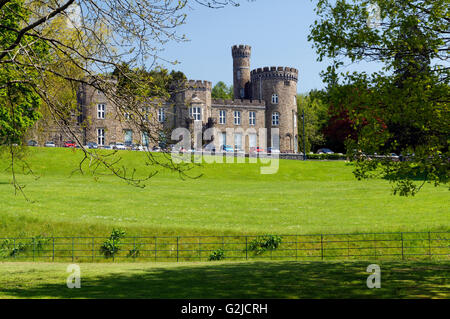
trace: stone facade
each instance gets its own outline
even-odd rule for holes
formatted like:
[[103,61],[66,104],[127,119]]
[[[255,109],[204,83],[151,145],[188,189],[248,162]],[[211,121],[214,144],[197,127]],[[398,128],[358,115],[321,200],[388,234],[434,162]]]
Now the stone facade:
[[[297,107],[296,102],[298,70],[288,67],[264,67],[251,71],[250,67],[251,47],[246,45],[232,46],[234,95],[238,99],[230,100],[216,100],[211,98],[212,82],[189,80],[185,88],[160,105],[142,107],[142,113],[146,115],[148,127],[157,132],[149,138],[145,136],[134,121],[127,120],[127,114],[120,110],[100,92],[89,86],[83,84],[78,93],[79,116],[78,123],[79,140],[83,143],[94,142],[105,145],[117,142],[139,144],[151,146],[158,145],[158,131],[162,131],[168,137],[174,128],[184,127],[194,131],[194,126],[201,127],[203,132],[209,128],[217,128],[216,145],[226,145],[248,152],[251,147],[272,147],[286,153],[297,153]],[[272,136],[269,131],[273,128],[279,129],[279,136]],[[261,133],[266,127],[268,133]],[[208,144],[208,140],[201,143]]]

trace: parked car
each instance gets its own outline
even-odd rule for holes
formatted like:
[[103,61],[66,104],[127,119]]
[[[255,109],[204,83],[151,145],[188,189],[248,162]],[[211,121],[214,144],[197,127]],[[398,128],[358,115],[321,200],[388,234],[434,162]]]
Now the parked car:
[[152,149],[152,152],[160,152],[161,150],[162,149],[158,146],[154,146]]
[[264,153],[264,149],[260,147],[252,147],[249,149],[249,153],[251,154],[260,153]]
[[222,148],[220,149],[224,152],[228,152],[227,153],[229,152],[234,153],[234,149],[229,145],[224,145],[220,147]]
[[114,147],[113,148],[117,150],[127,150],[127,148],[124,143],[116,143]]
[[280,154],[280,150],[276,148],[269,147],[268,149],[268,153],[271,154]]
[[29,140],[27,144],[29,146],[34,146],[32,147],[38,146],[38,143],[34,140]]
[[103,149],[107,149],[111,150],[112,149],[111,145],[104,145],[102,146],[99,147]]
[[216,151],[216,149],[214,145],[210,144],[209,144],[205,146],[204,149],[205,152],[210,152],[215,153]]
[[94,142],[88,142],[86,146],[88,149],[98,149],[98,144]]
[[64,142],[63,146],[66,147],[71,147],[75,148],[76,147],[76,143],[73,141],[67,141],[65,142]]
[[333,154],[335,153],[331,150],[327,148],[322,148],[318,150],[317,153],[318,154]]
[[56,147],[56,144],[52,141],[47,141],[46,143],[45,141],[44,147]]

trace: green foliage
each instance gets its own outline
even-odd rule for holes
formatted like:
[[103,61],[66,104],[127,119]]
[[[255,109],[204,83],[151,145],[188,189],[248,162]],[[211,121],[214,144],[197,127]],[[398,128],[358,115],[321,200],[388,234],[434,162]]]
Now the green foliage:
[[100,252],[107,258],[114,257],[120,249],[120,243],[121,239],[125,236],[125,231],[118,229],[113,229],[113,230],[108,240],[105,241],[100,248]]
[[[21,144],[26,131],[37,121],[40,115],[39,110],[41,103],[40,96],[36,93],[35,86],[33,82],[39,80],[39,74],[36,68],[32,66],[36,59],[46,62],[49,58],[48,46],[42,40],[38,40],[26,35],[21,38],[19,47],[27,47],[33,51],[35,56],[27,56],[17,47],[10,52],[8,56],[14,55],[18,61],[16,64],[3,63],[0,67],[0,145]],[[17,33],[11,30],[18,28],[22,22],[28,20],[31,12],[25,5],[23,0],[13,0],[3,5],[0,11],[2,28],[0,28],[0,51],[4,52],[9,47],[17,40]]]
[[[436,185],[449,183],[450,161],[450,152],[448,135],[450,124],[450,111],[448,102],[450,95],[450,69],[442,62],[448,59],[448,0],[423,0],[401,1],[379,0],[372,1],[358,0],[348,1],[340,0],[336,1],[320,0],[316,9],[319,18],[312,27],[309,40],[314,42],[320,61],[326,58],[334,62],[322,75],[328,84],[327,101],[337,113],[346,114],[356,136],[347,141],[349,154],[354,150],[370,154],[416,154],[408,160],[395,165],[390,161],[376,159],[370,163],[363,159],[356,161],[355,175],[360,179],[382,177],[393,183],[393,193],[404,196],[416,194],[426,182]],[[354,63],[364,61],[382,63],[383,69],[370,75],[363,72],[339,73],[339,69],[349,60]],[[370,14],[367,9],[369,4],[377,4],[380,9],[380,27],[374,27],[367,23]]]
[[141,245],[135,245],[133,248],[128,251],[127,257],[134,258],[132,259],[139,257],[140,255],[140,251]]
[[233,99],[234,97],[233,86],[228,87],[224,82],[220,81],[213,87],[211,94],[211,95],[213,99]]
[[225,251],[221,248],[212,252],[210,256],[209,257],[209,261],[217,261],[225,259]]
[[38,254],[42,252],[47,244],[49,243],[50,239],[39,235],[31,238],[29,242],[16,241],[9,239],[4,240],[0,245],[0,257],[15,257],[22,253],[28,251],[32,251]]
[[298,133],[299,151],[303,153],[303,120],[302,115],[305,114],[305,132],[306,138],[305,143],[306,153],[317,150],[325,145],[325,137],[323,134],[323,130],[328,120],[328,106],[322,100],[323,92],[313,90],[307,95],[303,95],[299,94],[297,97],[297,102],[298,118],[297,123]]
[[265,235],[263,236],[259,236],[250,242],[248,246],[248,250],[253,252],[257,255],[260,255],[269,250],[269,251],[276,250],[282,242],[282,238],[281,236],[273,235]]

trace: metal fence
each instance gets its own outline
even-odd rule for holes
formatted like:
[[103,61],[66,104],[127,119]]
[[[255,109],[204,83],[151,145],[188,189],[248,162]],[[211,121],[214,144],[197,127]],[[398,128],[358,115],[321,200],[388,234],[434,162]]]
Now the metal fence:
[[[326,261],[331,260],[433,260],[450,260],[450,247],[449,242],[450,232],[400,232],[394,233],[334,234],[296,235],[280,235],[281,243],[274,249],[254,251],[255,243],[267,237],[261,236],[214,236],[126,237],[116,240],[103,237],[49,237],[17,238],[0,238],[0,260],[7,261],[62,261],[85,262],[147,261],[162,262],[209,261],[214,254],[225,260],[257,260],[261,259],[284,260]],[[110,247],[105,249],[101,247]]]

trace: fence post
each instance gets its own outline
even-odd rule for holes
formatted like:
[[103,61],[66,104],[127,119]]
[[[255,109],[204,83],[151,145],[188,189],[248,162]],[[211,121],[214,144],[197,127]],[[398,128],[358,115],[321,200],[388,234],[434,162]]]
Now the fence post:
[[115,240],[113,237],[113,246],[112,244],[113,250],[112,256],[113,258],[113,263],[115,260]]
[[177,236],[177,243],[176,241],[177,247],[177,262],[179,262],[179,236]]
[[154,237],[155,241],[155,263],[157,260],[157,237]]
[[52,247],[53,245],[52,250],[52,260],[54,263],[55,255],[55,239],[53,236],[53,243]]
[[72,237],[72,263],[74,260],[74,237]]
[[404,247],[403,236],[403,232],[401,232],[401,248],[402,260],[404,260]]
[[431,234],[429,230],[428,234],[429,250],[429,256],[430,260],[432,259],[431,248]]
[[245,236],[246,242],[245,250],[246,256],[246,260],[248,260],[248,236]]
[[323,234],[321,234],[321,258],[323,261],[324,257],[323,242]]
[[95,244],[94,243],[95,237],[92,237],[92,262],[94,262],[94,254],[95,254],[94,250],[95,250],[94,246]]
[[14,251],[13,249],[14,253],[14,260],[16,257],[16,253],[17,255],[16,250],[16,238],[14,238]]

